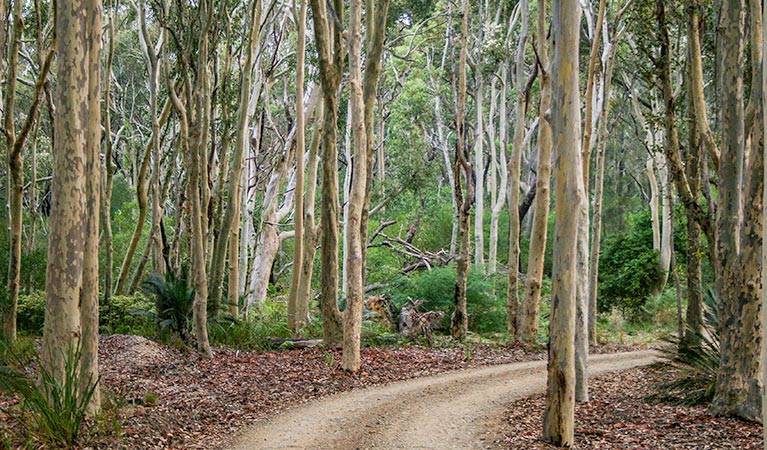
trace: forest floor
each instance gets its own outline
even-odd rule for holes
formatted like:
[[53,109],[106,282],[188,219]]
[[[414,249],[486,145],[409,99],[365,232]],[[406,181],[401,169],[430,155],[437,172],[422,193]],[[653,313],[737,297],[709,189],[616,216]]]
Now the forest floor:
[[[539,391],[545,384],[545,352],[514,345],[472,345],[438,349],[418,346],[362,349],[362,372],[350,375],[339,368],[340,351],[319,349],[261,352],[216,349],[213,359],[202,359],[137,336],[103,335],[100,350],[106,415],[92,426],[87,448],[161,449],[233,448],[268,423],[277,437],[279,424],[305,436],[308,428],[291,418],[307,416],[306,411],[313,411],[326,422],[312,425],[330,438],[323,443],[303,441],[313,448],[408,448],[413,444],[440,448],[439,442],[426,440],[445,435],[457,435],[469,425],[481,431],[470,446],[479,448],[548,449],[538,438],[543,401],[538,397],[522,399],[536,391],[518,392],[517,381],[530,378]],[[761,448],[761,426],[711,418],[701,409],[646,405],[642,400],[660,374],[644,368],[625,371],[617,378],[611,374],[605,381],[597,376],[592,382],[592,402],[577,410],[579,448],[624,449],[698,448],[702,449]],[[13,442],[29,447],[30,442],[19,440],[23,424],[7,413],[19,399],[5,394],[0,395],[0,449]],[[463,408],[467,411],[487,411],[479,426],[450,410]],[[595,360],[614,358],[622,368],[636,365],[635,359],[646,352],[627,356],[598,356]],[[279,441],[266,442],[261,435],[241,448],[282,447]],[[684,448],[671,445],[687,432],[703,439]],[[638,349],[624,346],[595,347],[591,353],[612,353]],[[345,398],[352,399],[340,410],[332,411],[319,406]],[[636,433],[648,434],[650,429],[657,440],[634,445]],[[436,430],[419,436],[417,417]],[[290,447],[305,447],[291,434]],[[485,392],[478,401],[471,401],[480,388]],[[591,368],[596,372],[602,363],[596,361]]]
[[[673,373],[663,367],[645,366],[595,377],[589,383],[590,399],[588,403],[576,404],[576,421],[575,438],[578,450],[597,450],[610,449],[633,450],[759,450],[763,448],[762,425],[729,418],[711,416],[705,406],[688,407],[654,403],[649,403],[643,398],[657,391],[658,384],[672,379]],[[554,447],[542,442],[541,420],[546,402],[543,393],[507,404],[502,418],[501,435],[493,438],[500,448],[535,450],[549,450]]]

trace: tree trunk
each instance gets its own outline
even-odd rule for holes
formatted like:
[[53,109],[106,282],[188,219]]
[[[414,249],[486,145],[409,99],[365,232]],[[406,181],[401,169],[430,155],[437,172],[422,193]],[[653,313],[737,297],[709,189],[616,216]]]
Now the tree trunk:
[[[717,378],[714,396],[710,409],[715,415],[732,415],[756,421],[761,419],[762,376],[761,371],[761,324],[759,312],[761,296],[761,283],[758,256],[761,246],[761,214],[756,210],[761,203],[762,184],[751,180],[757,177],[756,170],[744,170],[746,139],[743,98],[743,56],[746,7],[743,0],[725,0],[722,5],[719,31],[721,41],[720,90],[722,94],[722,127],[723,131],[719,175],[719,197],[717,215],[717,240],[716,249],[721,270],[716,284],[721,327],[720,332],[721,362]],[[754,138],[752,152],[754,168],[763,164],[762,148],[758,146],[758,140]],[[749,198],[749,205],[743,211],[742,198]],[[751,10],[752,16],[759,13],[759,7]],[[746,181],[745,193],[740,180]]]
[[352,138],[351,140],[352,128],[351,121],[352,119],[351,102],[347,102],[347,110],[344,134],[344,157],[346,164],[346,169],[344,174],[343,191],[343,216],[342,235],[344,239],[342,243],[342,252],[341,295],[346,299],[348,288],[348,260],[347,255],[349,251],[348,242],[345,238],[349,232],[349,220],[348,222],[352,184],[353,167],[352,154]]
[[[484,108],[484,88],[483,77],[480,72],[476,77],[477,81],[475,97],[476,128],[475,132],[474,153],[475,212],[474,221],[474,262],[481,270],[485,265],[484,255],[484,194],[485,190],[484,183],[484,135],[485,131],[483,122]],[[481,48],[482,42],[482,32],[480,32],[480,37],[477,43],[478,47]],[[478,18],[481,22],[482,17]]]
[[104,260],[104,272],[103,293],[104,305],[110,305],[112,294],[114,257],[111,206],[115,168],[113,160],[114,156],[114,150],[111,127],[111,76],[115,45],[115,23],[117,12],[113,5],[108,5],[111,10],[107,27],[108,39],[106,61],[104,69],[104,112],[103,116],[104,138],[104,181],[102,185],[101,228],[103,234]]
[[[698,0],[690,0],[687,6],[688,19],[687,24],[688,35],[689,81],[688,85],[691,107],[689,113],[691,128],[689,134],[689,150],[687,154],[686,174],[691,191],[696,197],[700,197],[702,162],[704,157],[701,140],[702,127],[708,127],[707,118],[705,125],[699,119],[700,105],[693,102],[704,101],[702,81],[702,63],[699,31]],[[684,332],[680,340],[680,348],[696,348],[700,346],[700,340],[703,330],[703,300],[701,244],[701,230],[699,225],[692,217],[688,217],[686,226],[687,238],[687,305]],[[715,152],[717,156],[716,163],[718,168],[718,150],[714,143]],[[715,248],[710,248],[709,252],[714,252]],[[692,99],[699,94],[699,99]]]
[[309,317],[309,305],[311,293],[311,283],[317,244],[320,237],[320,228],[315,222],[315,214],[317,179],[319,160],[319,147],[324,125],[324,108],[319,104],[318,111],[317,124],[314,131],[307,162],[308,170],[306,182],[307,186],[306,197],[304,225],[303,248],[304,253],[302,258],[301,273],[297,295],[296,317]]
[[[375,143],[376,137],[374,132],[375,124],[375,106],[378,90],[379,77],[383,69],[383,55],[389,6],[391,0],[365,0],[365,65],[362,78],[362,92],[364,108],[364,121],[366,133],[365,151],[366,163],[366,182],[360,224],[362,261],[363,271],[363,287],[366,280],[368,228],[370,207],[374,178]],[[378,138],[383,144],[383,136],[384,124],[380,124],[380,132]]]
[[653,295],[660,295],[663,291],[667,283],[670,268],[671,252],[671,237],[673,233],[673,222],[671,219],[671,200],[672,202],[666,159],[662,153],[655,153],[654,157],[657,168],[659,181],[658,184],[658,194],[660,201],[660,238],[659,245],[656,249],[659,253],[658,269],[661,274],[661,278],[658,284],[653,290]]
[[331,5],[336,12],[343,10],[343,1],[333,0],[332,5],[318,0],[311,0],[315,38],[319,59],[319,69],[324,101],[324,109],[326,120],[323,128],[322,197],[321,211],[322,245],[321,309],[323,325],[323,338],[326,346],[333,347],[340,345],[342,338],[341,318],[337,303],[338,283],[338,202],[337,127],[339,93],[344,57],[343,46],[340,31],[332,24],[328,9]]
[[495,141],[495,133],[493,121],[495,116],[497,95],[496,94],[496,82],[494,78],[491,90],[491,102],[488,131],[490,131],[491,163],[490,171],[493,175],[492,179],[496,179],[494,171],[498,171],[498,186],[489,186],[494,197],[491,201],[492,207],[491,214],[488,263],[488,273],[495,273],[497,269],[497,258],[499,223],[500,216],[507,202],[508,168],[506,155],[507,131],[506,121],[507,113],[507,98],[508,64],[504,63],[502,74],[503,85],[500,96],[500,131],[501,151],[497,152]]
[[588,374],[587,369],[589,322],[590,313],[589,308],[590,301],[589,268],[589,240],[590,226],[589,203],[590,181],[590,166],[592,146],[592,136],[596,123],[593,117],[594,106],[600,106],[599,98],[594,96],[594,90],[598,73],[597,63],[599,59],[599,49],[603,30],[605,14],[605,0],[600,0],[596,20],[593,24],[593,31],[586,86],[584,127],[581,145],[584,192],[585,198],[579,209],[579,223],[577,251],[578,273],[581,274],[577,281],[576,309],[575,352],[576,378],[576,391],[575,395],[577,401],[588,401]]
[[[198,351],[202,356],[208,358],[212,356],[207,330],[208,283],[206,266],[207,216],[207,202],[209,198],[209,188],[207,184],[207,167],[206,163],[208,143],[209,95],[208,63],[210,45],[209,34],[213,19],[213,2],[204,1],[199,4],[198,12],[202,25],[198,43],[196,65],[193,69],[185,59],[178,60],[185,86],[184,93],[189,102],[185,105],[179,96],[171,78],[167,79],[167,86],[170,100],[178,113],[180,124],[180,146],[184,152],[188,176],[186,195],[189,201],[189,216],[191,232],[190,269],[192,283],[195,291],[192,326]],[[171,73],[169,54],[166,51],[164,59],[166,73]],[[194,86],[192,81],[194,75]]]
[[239,299],[237,293],[239,271],[237,269],[237,264],[240,227],[240,208],[242,175],[246,157],[249,149],[249,128],[251,113],[255,106],[251,101],[257,99],[260,88],[260,79],[256,82],[255,97],[253,95],[253,76],[254,66],[258,58],[257,51],[260,40],[261,1],[253,1],[248,19],[249,32],[239,91],[239,101],[237,113],[236,138],[235,148],[228,177],[228,195],[229,203],[226,208],[214,249],[211,267],[211,297],[215,302],[221,297],[224,262],[228,242],[229,248],[229,291],[227,301],[229,305],[229,312],[233,317],[237,317]]
[[[763,55],[762,62],[762,136],[767,136],[767,59]],[[767,242],[764,238],[767,233],[767,208],[762,208],[762,242],[761,275],[763,282],[767,277]],[[761,314],[762,325],[761,342],[766,346],[767,340],[767,305],[767,290],[763,286],[761,294],[762,305]],[[764,450],[767,450],[767,426],[763,426],[767,423],[767,392],[762,391],[762,406],[763,442]],[[767,158],[764,160],[762,170],[762,181],[763,185],[762,200],[767,199]],[[767,367],[767,352],[763,348],[762,353],[762,368]],[[767,42],[767,27],[762,26],[762,43]],[[765,387],[765,382],[763,379],[763,390]],[[760,168],[754,167],[755,171]]]
[[101,70],[100,50],[102,43],[102,0],[87,0],[86,4],[88,21],[88,28],[86,45],[88,53],[88,115],[85,171],[86,183],[86,198],[85,205],[86,221],[85,238],[83,247],[82,285],[80,293],[81,326],[82,334],[79,395],[84,396],[92,389],[93,383],[97,384],[88,405],[88,411],[92,416],[99,412],[101,407],[100,391],[98,387],[99,375],[98,353],[99,343],[99,229],[101,188],[100,183],[100,151],[102,138],[100,75]]
[[553,265],[552,302],[546,406],[543,428],[544,439],[556,446],[571,447],[574,443],[575,350],[574,346],[576,318],[576,285],[578,225],[579,214],[572,210],[585,201],[582,172],[571,168],[582,168],[581,153],[579,147],[580,106],[578,80],[578,41],[581,10],[577,0],[558,0],[554,2],[552,30],[554,44],[554,55],[552,71],[552,119],[553,141],[556,157],[556,215]]
[[536,335],[538,327],[538,312],[541,294],[548,226],[548,220],[550,201],[550,187],[552,140],[551,124],[546,117],[551,107],[551,75],[549,70],[546,34],[546,2],[542,2],[539,7],[537,26],[538,39],[537,43],[538,49],[537,53],[541,67],[541,88],[539,109],[538,154],[535,206],[528,261],[527,279],[517,335],[517,339],[524,342],[533,340]]
[[34,88],[32,102],[27,112],[25,120],[17,135],[14,118],[18,59],[23,32],[23,5],[14,3],[13,18],[13,33],[9,44],[10,52],[8,78],[6,85],[6,101],[4,119],[6,142],[6,154],[8,165],[8,187],[9,244],[10,248],[7,283],[8,294],[0,303],[0,314],[2,314],[3,324],[2,336],[12,342],[16,339],[16,319],[20,281],[22,234],[23,178],[22,150],[36,120],[39,105],[53,58],[53,51],[48,51],[46,56],[40,55],[41,65]]
[[515,105],[515,126],[513,148],[513,152],[509,160],[509,220],[510,226],[509,239],[507,310],[508,319],[507,330],[510,335],[516,335],[518,327],[519,304],[518,295],[518,285],[520,246],[520,220],[518,207],[520,194],[520,177],[526,114],[524,60],[525,47],[528,35],[529,17],[529,0],[523,0],[520,4],[521,27],[516,50],[516,72],[514,81],[517,93]]
[[278,202],[280,193],[287,176],[287,165],[292,155],[285,155],[275,168],[271,176],[264,196],[261,228],[256,247],[255,256],[251,273],[250,288],[246,303],[246,311],[250,311],[255,304],[261,305],[266,300],[268,287],[273,264],[282,241],[291,234],[279,233],[278,225],[287,215],[292,208],[294,183],[294,174],[291,174],[288,189],[289,193],[285,196],[282,206]]
[[304,248],[304,167],[305,131],[306,121],[304,117],[304,95],[306,27],[307,0],[303,0],[299,9],[297,5],[297,0],[293,0],[293,10],[298,27],[296,89],[296,122],[297,126],[296,143],[296,188],[294,220],[295,224],[294,257],[288,305],[288,327],[295,332],[306,325],[309,317],[298,316],[298,294],[303,264]]
[[[468,324],[466,290],[471,258],[470,216],[473,197],[472,170],[465,147],[466,141],[465,119],[466,97],[466,69],[468,38],[468,25],[469,5],[468,0],[462,0],[462,13],[459,61],[457,69],[458,74],[456,112],[455,116],[456,124],[456,151],[453,169],[455,191],[455,202],[458,206],[458,235],[459,247],[456,259],[456,278],[454,296],[454,309],[451,319],[451,335],[457,339],[465,339],[468,332]],[[466,194],[463,193],[463,182],[466,182]]]
[[[351,125],[353,138],[351,166],[346,168],[353,171],[353,177],[349,200],[348,216],[344,218],[348,228],[346,237],[348,251],[346,255],[347,267],[347,278],[346,307],[344,313],[344,329],[342,363],[342,368],[354,373],[360,369],[360,339],[364,294],[364,268],[363,245],[361,226],[367,180],[367,133],[364,117],[365,106],[363,97],[362,76],[361,30],[362,26],[362,9],[361,0],[350,0],[348,35],[348,45]],[[366,13],[373,14],[372,10]]]
[[23,31],[23,3],[17,0],[13,5],[13,25],[9,44],[8,73],[6,87],[4,118],[4,127],[6,134],[6,153],[8,168],[8,205],[9,253],[7,283],[7,298],[3,313],[3,336],[10,342],[14,342],[16,338],[16,319],[20,281],[22,229],[22,206],[23,184],[22,147],[16,145],[17,136],[15,130],[16,126],[14,120],[18,63]]
[[127,282],[131,264],[140,240],[147,214],[148,196],[147,176],[150,159],[151,151],[154,145],[154,140],[150,140],[146,147],[139,170],[136,183],[138,211],[138,216],[136,220],[136,224],[122,264],[115,289],[115,294],[120,295],[124,294],[126,281]]
[[89,47],[86,37],[93,18],[83,11],[82,5],[73,3],[58,4],[55,20],[56,28],[56,48],[58,56],[58,82],[56,86],[56,105],[54,127],[54,137],[53,162],[55,175],[52,180],[52,196],[48,258],[46,273],[46,306],[43,336],[42,365],[58,380],[63,380],[68,358],[72,358],[81,345],[82,329],[80,303],[80,296],[83,283],[83,265],[87,226],[87,214],[88,188],[86,184],[86,167],[88,156],[89,76],[90,70]]

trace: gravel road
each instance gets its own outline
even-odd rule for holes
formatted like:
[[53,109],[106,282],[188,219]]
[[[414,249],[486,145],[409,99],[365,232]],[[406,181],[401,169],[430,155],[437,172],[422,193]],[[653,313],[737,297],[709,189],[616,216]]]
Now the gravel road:
[[[285,412],[246,430],[229,450],[274,449],[485,449],[496,448],[492,441],[505,405],[512,401],[545,391],[546,381],[546,361],[534,361],[464,370],[338,394],[289,409]],[[589,365],[591,376],[613,371],[619,371],[653,363],[658,360],[658,352],[643,351],[590,356]]]

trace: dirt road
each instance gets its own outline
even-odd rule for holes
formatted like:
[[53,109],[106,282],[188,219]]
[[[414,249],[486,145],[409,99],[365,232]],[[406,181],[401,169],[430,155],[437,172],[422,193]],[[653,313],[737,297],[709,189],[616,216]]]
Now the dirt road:
[[[511,401],[544,391],[546,383],[546,361],[536,361],[495,366],[460,371],[344,393],[295,407],[246,431],[230,449],[234,450],[273,449],[474,449],[494,448],[491,437],[504,406]],[[659,358],[656,351],[642,351],[592,356],[589,360],[591,375],[623,370],[655,362]]]

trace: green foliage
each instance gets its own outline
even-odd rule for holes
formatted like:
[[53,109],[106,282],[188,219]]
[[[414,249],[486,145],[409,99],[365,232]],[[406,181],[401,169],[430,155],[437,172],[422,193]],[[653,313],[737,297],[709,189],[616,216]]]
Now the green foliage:
[[19,330],[23,332],[27,332],[31,334],[38,335],[42,333],[45,315],[46,299],[45,292],[38,291],[27,295],[19,295],[17,315],[17,325]]
[[0,365],[13,367],[19,369],[23,369],[36,359],[37,353],[37,349],[33,339],[25,336],[17,336],[16,340],[12,342],[8,342],[4,340],[0,340]]
[[679,339],[668,339],[674,347],[662,349],[663,355],[670,367],[676,370],[676,380],[659,384],[657,393],[648,397],[649,400],[682,405],[700,405],[710,403],[713,398],[716,380],[720,364],[719,325],[715,293],[710,289],[705,297],[704,310],[704,324],[703,331],[699,337],[700,346],[680,345]]
[[253,310],[248,319],[242,320],[224,316],[219,316],[208,321],[208,332],[211,343],[232,348],[264,350],[274,348],[270,338],[287,338],[292,336],[292,332],[287,326],[287,308],[284,302],[274,302],[268,300]]
[[[153,314],[148,313],[153,307],[153,302],[140,294],[132,296],[114,296],[109,304],[100,306],[100,334],[128,334],[149,335],[153,334],[154,325],[152,319]],[[23,294],[19,296],[17,323],[20,331],[34,335],[40,335],[43,328],[46,304],[46,295],[44,291],[37,291],[30,294]]]
[[38,360],[36,365],[40,367],[40,382],[36,383],[32,376],[18,369],[5,365],[0,368],[0,390],[18,395],[23,399],[22,407],[31,413],[32,425],[31,431],[39,440],[59,448],[70,448],[79,442],[83,422],[87,408],[97,386],[97,380],[89,380],[86,389],[80,394],[79,377],[80,379],[79,363],[81,352],[70,347],[65,355],[64,377],[60,379]]
[[188,328],[191,321],[194,298],[194,290],[188,285],[186,280],[176,276],[169,271],[164,278],[155,274],[141,284],[146,293],[154,298],[155,314],[155,322],[160,332],[169,331],[179,336],[186,344],[189,340]]
[[152,319],[146,312],[153,308],[153,301],[138,293],[132,296],[116,296],[112,297],[109,304],[102,305],[100,308],[100,333],[105,334],[132,334],[148,336],[153,334],[155,325]]
[[[406,304],[409,298],[425,300],[420,309],[424,311],[431,310],[444,311],[446,315],[444,326],[448,325],[453,309],[455,282],[455,267],[444,267],[418,273],[407,277],[403,277],[390,288],[389,294],[398,308]],[[506,326],[505,297],[498,297],[493,294],[493,278],[487,278],[476,270],[470,270],[467,287],[467,310],[469,317],[469,330],[482,333],[502,332]],[[506,289],[497,289],[505,293]]]
[[611,237],[603,244],[600,262],[599,284],[600,298],[599,306],[601,311],[605,312],[615,307],[619,309],[632,321],[642,317],[643,308],[652,290],[661,280],[661,273],[658,268],[658,252],[652,249],[652,230],[649,215],[645,213],[639,213],[633,220],[628,231]]

